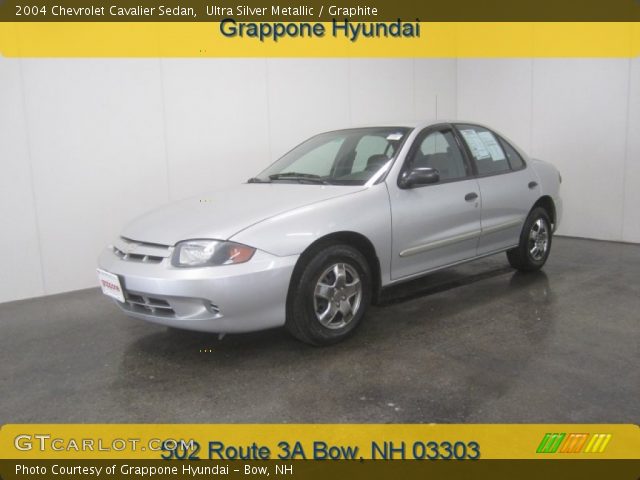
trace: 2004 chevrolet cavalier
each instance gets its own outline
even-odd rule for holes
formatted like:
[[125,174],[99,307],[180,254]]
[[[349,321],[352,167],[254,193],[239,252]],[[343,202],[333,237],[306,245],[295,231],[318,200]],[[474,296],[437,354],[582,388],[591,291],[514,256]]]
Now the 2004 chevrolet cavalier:
[[302,143],[247,183],[162,207],[133,221],[99,258],[99,278],[104,293],[115,298],[128,315],[172,327],[222,333],[242,332],[285,326],[295,337],[315,345],[337,342],[352,333],[383,288],[452,265],[505,251],[512,266],[525,272],[542,268],[549,255],[553,233],[561,217],[560,175],[552,165],[531,158],[503,136],[481,125],[454,122],[349,129],[320,134]]

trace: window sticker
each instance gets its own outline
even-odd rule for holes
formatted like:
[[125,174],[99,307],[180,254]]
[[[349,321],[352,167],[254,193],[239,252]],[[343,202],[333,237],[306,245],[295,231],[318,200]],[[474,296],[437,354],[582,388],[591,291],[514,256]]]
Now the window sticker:
[[500,161],[505,160],[505,156],[503,151],[497,142],[496,138],[492,133],[487,131],[483,131],[478,134],[484,145],[488,151],[493,161]]
[[462,134],[470,149],[473,156],[478,160],[486,159],[491,157],[489,152],[484,143],[475,130],[471,129],[467,129],[465,130],[461,130],[461,134]]
[[402,133],[394,133],[389,135],[385,138],[389,141],[396,141],[401,139],[403,135]]

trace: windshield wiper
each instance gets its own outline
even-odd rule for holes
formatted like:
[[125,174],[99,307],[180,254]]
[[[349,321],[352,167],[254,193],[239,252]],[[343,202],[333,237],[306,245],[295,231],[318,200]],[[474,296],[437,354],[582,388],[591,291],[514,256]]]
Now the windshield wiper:
[[247,180],[247,183],[271,183],[270,180],[267,180],[256,177],[252,177]]
[[273,174],[268,176],[272,180],[289,180],[301,182],[307,182],[323,184],[331,184],[319,175],[312,174],[293,172],[285,172],[283,173]]

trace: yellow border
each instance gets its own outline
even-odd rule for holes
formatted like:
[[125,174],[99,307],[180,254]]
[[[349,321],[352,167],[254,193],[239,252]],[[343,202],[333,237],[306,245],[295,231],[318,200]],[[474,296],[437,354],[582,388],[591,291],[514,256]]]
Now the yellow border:
[[164,23],[159,22],[103,23],[78,22],[50,22],[46,23],[0,23],[0,53],[7,57],[435,57],[473,57],[482,58],[517,57],[635,57],[640,55],[640,22],[599,23],[583,22],[421,22],[421,38],[362,38],[355,42],[331,35],[331,23],[326,23],[327,34],[322,38],[284,38],[276,43],[270,40],[262,42],[254,38],[226,38],[219,32],[219,23],[188,22]]
[[[638,459],[640,451],[640,428],[635,425],[577,424],[501,425],[497,424],[459,425],[402,425],[350,424],[290,425],[272,424],[250,425],[147,425],[123,424],[73,425],[10,425],[0,428],[0,459],[158,459],[161,452],[139,449],[151,439],[195,440],[201,445],[200,458],[207,458],[208,441],[223,441],[226,445],[245,446],[255,443],[270,447],[273,459],[278,451],[278,442],[285,440],[292,444],[298,440],[302,443],[306,452],[311,452],[313,441],[324,441],[331,445],[358,446],[363,459],[371,458],[371,442],[392,441],[397,446],[404,442],[408,453],[414,442],[478,442],[482,459],[549,459],[549,454],[535,453],[545,435],[552,432],[610,435],[606,450],[576,453],[553,452],[553,459]],[[73,438],[78,445],[85,439],[101,440],[103,447],[109,447],[115,439],[138,439],[136,452],[129,447],[122,451],[77,451],[73,449],[54,450],[50,448],[41,451],[38,447],[39,441],[33,438],[37,434],[50,436],[47,445],[54,438],[60,438],[59,447],[66,447]],[[20,440],[22,447],[29,438],[34,448],[27,451],[17,450],[15,442],[19,435],[28,435]]]

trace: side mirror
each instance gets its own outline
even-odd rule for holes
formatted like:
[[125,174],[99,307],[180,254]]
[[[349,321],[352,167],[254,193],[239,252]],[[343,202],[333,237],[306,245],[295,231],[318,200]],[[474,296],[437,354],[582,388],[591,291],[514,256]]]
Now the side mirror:
[[436,183],[440,181],[439,173],[437,169],[426,167],[418,167],[413,169],[405,171],[400,178],[399,186],[402,188],[411,188]]

